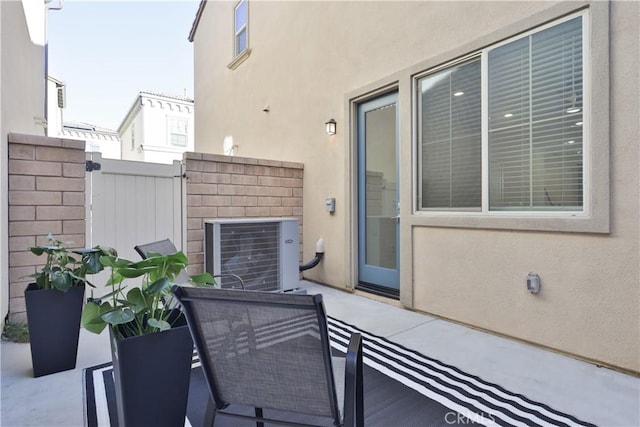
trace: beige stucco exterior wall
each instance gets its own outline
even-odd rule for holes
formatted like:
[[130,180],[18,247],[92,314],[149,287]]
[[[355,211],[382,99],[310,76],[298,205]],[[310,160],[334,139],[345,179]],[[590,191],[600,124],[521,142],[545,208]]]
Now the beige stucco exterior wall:
[[[304,257],[311,257],[317,237],[324,237],[326,253],[321,265],[305,273],[305,277],[351,290],[356,277],[354,262],[355,214],[353,102],[387,87],[398,87],[400,115],[401,201],[401,301],[405,306],[627,370],[640,372],[640,249],[638,175],[639,53],[639,3],[632,2],[251,2],[249,8],[249,57],[233,71],[226,66],[233,60],[233,2],[207,2],[194,39],[195,59],[196,151],[221,154],[224,136],[233,136],[237,155],[304,163]],[[413,211],[413,148],[412,75],[583,7],[592,9],[593,88],[594,106],[591,160],[594,221],[588,226],[571,219],[556,222],[513,219],[507,221],[432,219]],[[532,270],[542,278],[542,292],[535,296],[526,291],[525,276]],[[333,117],[338,121],[338,134],[330,137],[324,133],[323,122]],[[330,216],[324,209],[325,197],[336,197],[336,213]]]
[[45,131],[42,122],[45,108],[44,45],[44,32],[45,28],[44,3],[24,1],[0,1],[0,219],[0,294],[0,323],[4,324],[4,320],[9,308],[9,284],[8,211],[8,133],[14,132],[44,135]]

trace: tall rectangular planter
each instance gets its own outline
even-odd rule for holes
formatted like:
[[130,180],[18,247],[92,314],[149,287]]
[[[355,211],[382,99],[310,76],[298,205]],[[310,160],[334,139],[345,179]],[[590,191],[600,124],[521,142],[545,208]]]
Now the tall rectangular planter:
[[37,377],[76,368],[81,314],[85,289],[84,285],[72,287],[66,293],[53,289],[41,290],[33,282],[25,289],[25,299],[33,369],[33,376]]
[[166,331],[116,340],[110,327],[111,343],[119,427],[143,427],[180,426],[184,425],[186,413],[193,352],[193,343],[186,323],[182,320],[181,325]]

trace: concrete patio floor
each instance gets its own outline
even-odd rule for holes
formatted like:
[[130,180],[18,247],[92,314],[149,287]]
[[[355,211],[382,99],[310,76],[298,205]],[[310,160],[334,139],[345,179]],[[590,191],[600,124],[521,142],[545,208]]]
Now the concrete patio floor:
[[[630,427],[640,426],[640,378],[628,375],[519,342],[507,339],[411,311],[358,294],[352,294],[304,281],[300,284],[310,293],[323,293],[327,314],[367,331],[384,337],[515,392],[596,425]],[[82,369],[88,367],[110,361],[108,334],[94,335],[81,329],[77,367],[73,370],[36,378],[32,377],[30,352],[28,344],[1,342],[1,379],[0,427],[36,426],[41,427],[78,427],[83,425]]]

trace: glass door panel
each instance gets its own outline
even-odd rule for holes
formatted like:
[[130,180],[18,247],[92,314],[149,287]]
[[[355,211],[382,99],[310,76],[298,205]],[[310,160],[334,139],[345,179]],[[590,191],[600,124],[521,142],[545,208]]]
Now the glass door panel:
[[399,295],[398,217],[399,219],[398,196],[397,144],[397,93],[393,92],[358,105],[358,230],[359,288],[396,297]]

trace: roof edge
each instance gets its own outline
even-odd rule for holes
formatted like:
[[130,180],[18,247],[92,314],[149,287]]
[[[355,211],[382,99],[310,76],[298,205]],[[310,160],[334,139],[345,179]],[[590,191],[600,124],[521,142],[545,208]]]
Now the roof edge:
[[188,40],[189,42],[193,42],[199,23],[201,17],[205,6],[206,4],[206,0],[201,0],[193,23],[192,22],[192,27],[188,36]]
[[134,110],[138,111],[141,107],[141,98],[142,94],[138,93],[134,101],[121,122],[117,129],[118,136],[120,135],[126,127],[131,118],[134,114]]

